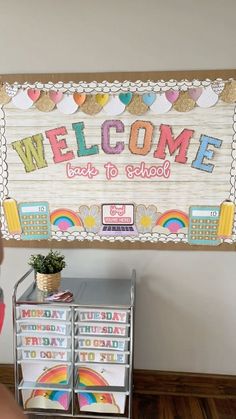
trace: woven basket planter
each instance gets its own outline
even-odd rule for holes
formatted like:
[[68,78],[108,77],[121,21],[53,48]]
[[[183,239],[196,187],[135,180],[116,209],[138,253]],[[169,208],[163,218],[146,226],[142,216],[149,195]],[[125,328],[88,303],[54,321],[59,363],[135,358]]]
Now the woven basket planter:
[[61,281],[61,272],[56,273],[52,274],[46,274],[38,273],[37,271],[36,277],[37,287],[40,291],[47,292],[57,291],[59,289]]

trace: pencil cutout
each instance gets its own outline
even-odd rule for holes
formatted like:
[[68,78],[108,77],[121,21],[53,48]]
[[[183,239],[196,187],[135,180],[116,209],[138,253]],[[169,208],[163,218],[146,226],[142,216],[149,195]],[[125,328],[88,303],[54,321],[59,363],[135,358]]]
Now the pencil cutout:
[[226,200],[221,204],[220,209],[220,215],[217,234],[219,238],[227,238],[231,237],[232,233],[234,218],[235,204],[229,200]]
[[8,198],[3,201],[3,207],[5,215],[6,223],[7,221],[8,232],[11,234],[20,234],[22,230],[21,227],[18,210],[16,201],[12,198]]

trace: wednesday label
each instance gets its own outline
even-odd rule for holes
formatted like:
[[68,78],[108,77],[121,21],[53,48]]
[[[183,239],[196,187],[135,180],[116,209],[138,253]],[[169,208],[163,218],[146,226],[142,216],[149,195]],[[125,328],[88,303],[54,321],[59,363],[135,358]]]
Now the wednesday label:
[[55,334],[66,335],[67,333],[67,326],[59,323],[40,323],[42,324],[36,323],[20,323],[20,329],[22,333],[33,332],[38,333],[51,334]]

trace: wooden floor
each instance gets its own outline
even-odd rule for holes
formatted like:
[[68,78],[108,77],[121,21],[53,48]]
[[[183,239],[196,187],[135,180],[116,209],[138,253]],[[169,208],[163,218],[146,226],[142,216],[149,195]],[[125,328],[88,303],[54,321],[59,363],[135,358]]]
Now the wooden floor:
[[[236,419],[236,399],[225,399],[203,398],[192,397],[172,396],[157,396],[141,395],[134,395],[133,410],[133,419]],[[45,416],[31,416],[30,419],[45,419],[50,418]],[[52,419],[59,419],[56,416]]]
[[134,398],[134,412],[133,419],[236,419],[236,399],[215,399],[173,396],[152,396],[140,397],[140,395]]
[[[133,419],[236,419],[236,376],[229,376],[206,374],[181,373],[134,370],[134,377]],[[14,374],[13,365],[0,364],[0,380],[14,393]],[[60,419],[56,415],[52,417],[31,415],[30,419]],[[1,413],[1,405],[0,408],[0,419],[4,419]]]

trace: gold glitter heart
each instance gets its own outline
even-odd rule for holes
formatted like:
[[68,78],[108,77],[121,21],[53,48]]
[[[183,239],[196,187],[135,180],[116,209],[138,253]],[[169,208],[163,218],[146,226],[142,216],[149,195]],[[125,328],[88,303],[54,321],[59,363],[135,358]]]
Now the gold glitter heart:
[[53,110],[55,106],[55,104],[51,99],[49,95],[49,92],[43,92],[40,97],[38,101],[37,101],[35,105],[37,109],[43,112],[49,112]]
[[220,96],[220,99],[227,103],[234,103],[236,100],[236,81],[233,80],[233,81],[226,83],[225,87]]
[[138,94],[134,94],[130,103],[126,108],[128,111],[130,113],[134,115],[141,115],[145,113],[146,113],[149,108],[143,101],[142,96]]
[[96,114],[101,111],[102,107],[96,100],[96,96],[94,95],[87,95],[84,103],[80,106],[81,111],[89,115],[93,115]]
[[189,96],[188,92],[180,92],[179,96],[175,103],[174,102],[173,107],[176,111],[181,112],[187,112],[191,110],[195,107],[195,101]]
[[4,105],[10,102],[11,98],[12,97],[9,97],[5,89],[5,86],[4,85],[0,87],[0,104]]

